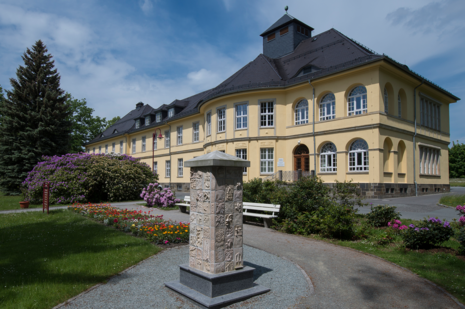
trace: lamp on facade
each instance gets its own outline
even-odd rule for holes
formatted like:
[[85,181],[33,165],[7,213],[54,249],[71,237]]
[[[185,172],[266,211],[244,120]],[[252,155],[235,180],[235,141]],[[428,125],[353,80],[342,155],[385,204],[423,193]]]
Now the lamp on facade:
[[[154,133],[153,134],[152,154],[152,171],[154,171],[154,144],[155,138],[157,138],[161,140],[162,138],[163,140],[163,134],[162,136],[161,130],[160,128],[156,128]],[[160,130],[160,132],[158,136],[157,136],[156,132],[158,131],[156,130]]]

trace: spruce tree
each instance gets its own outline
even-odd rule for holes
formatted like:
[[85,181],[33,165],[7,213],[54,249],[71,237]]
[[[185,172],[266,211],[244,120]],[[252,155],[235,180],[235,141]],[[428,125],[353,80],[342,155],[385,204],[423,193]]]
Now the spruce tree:
[[27,175],[40,160],[43,155],[61,155],[69,152],[71,125],[69,121],[69,112],[65,93],[60,87],[60,77],[54,66],[54,62],[45,45],[39,39],[32,48],[27,50],[22,56],[25,66],[19,66],[16,73],[17,79],[10,78],[12,89],[6,91],[6,97],[0,108],[0,112],[2,123],[0,127],[0,189],[7,193],[18,192],[21,184],[25,179]]

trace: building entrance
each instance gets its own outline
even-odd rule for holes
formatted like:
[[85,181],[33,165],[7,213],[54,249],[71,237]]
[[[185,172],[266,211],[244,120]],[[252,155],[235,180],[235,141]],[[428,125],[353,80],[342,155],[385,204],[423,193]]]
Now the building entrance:
[[300,145],[294,149],[294,170],[296,171],[300,169],[304,172],[309,172],[309,150],[307,146],[305,145]]

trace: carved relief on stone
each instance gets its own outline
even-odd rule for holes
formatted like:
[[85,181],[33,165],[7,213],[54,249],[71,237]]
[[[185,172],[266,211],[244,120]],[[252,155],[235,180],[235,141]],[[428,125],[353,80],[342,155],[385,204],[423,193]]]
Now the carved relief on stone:
[[198,225],[202,225],[203,219],[202,221],[203,217],[203,214],[199,214],[201,213],[197,214],[196,215],[196,224]]
[[235,212],[240,213],[244,212],[243,211],[242,206],[242,202],[235,202],[234,204],[234,208]]
[[215,208],[215,214],[224,214],[225,212],[225,203],[216,203]]
[[203,237],[202,233],[202,229],[201,227],[197,227],[196,232],[196,245],[197,247],[201,247],[202,245],[202,235]]
[[225,199],[225,192],[222,190],[219,190],[215,191],[215,202],[218,203],[224,203]]
[[214,271],[212,272],[216,273],[214,274],[221,273],[225,272],[225,266],[224,262],[220,263],[215,263],[214,266]]
[[191,175],[190,179],[191,185],[191,189],[195,190],[198,189],[202,189],[201,186],[202,171],[193,171],[191,170],[190,176]]
[[204,263],[204,271],[208,272],[212,272],[211,271],[210,263],[206,261]]
[[199,260],[196,260],[196,264],[195,268],[199,270],[203,270],[203,261]]
[[230,227],[226,227],[225,233],[225,237],[228,238],[233,237],[234,235],[234,229],[231,225]]
[[209,262],[210,262],[210,239],[203,239],[203,253],[202,260]]
[[190,241],[189,242],[189,243],[191,246],[195,246],[196,242],[196,237],[195,233],[191,233],[189,236]]
[[242,268],[243,266],[242,253],[239,252],[235,254],[235,266],[236,270],[238,268]]
[[225,223],[224,215],[216,215],[215,220],[215,226],[218,227],[223,227]]
[[230,262],[225,262],[225,272],[227,272],[234,271],[235,267],[234,266],[234,262],[232,261]]
[[232,214],[234,211],[234,205],[232,201],[230,202],[226,202],[225,205],[225,213],[230,214]]
[[210,216],[209,214],[205,214],[203,217],[203,223],[201,223],[205,226],[209,226],[210,224]]
[[233,247],[233,240],[234,239],[230,238],[226,240],[225,244],[225,248],[228,249],[232,249]]
[[233,200],[234,188],[232,185],[230,185],[226,187],[225,194],[225,201],[228,202],[226,201],[231,201]]
[[243,244],[243,237],[241,236],[235,236],[234,239],[234,248],[241,248]]
[[198,248],[196,248],[196,259],[199,260],[203,260],[203,254],[202,249]]
[[236,226],[235,227],[235,236],[243,236],[242,226],[238,225]]
[[189,256],[192,257],[196,257],[197,248],[193,246],[190,246],[189,249]]
[[210,202],[210,194],[209,192],[199,191],[197,197],[197,202],[202,203],[206,202]]
[[190,215],[190,223],[192,223],[196,222],[196,214],[192,213]]
[[219,263],[224,262],[224,258],[225,258],[224,254],[224,250],[216,250],[215,253],[215,263]]
[[204,188],[206,189],[210,189],[211,187],[211,174],[208,172],[204,174]]
[[198,203],[191,203],[190,206],[190,211],[191,213],[196,212],[197,212],[198,207],[197,204]]
[[210,239],[211,235],[210,234],[210,227],[205,226],[204,228],[203,226],[203,238],[206,239]]
[[234,225],[240,225],[243,221],[243,214],[241,213],[237,213],[235,214],[234,215]]
[[225,252],[225,261],[228,262],[233,261],[233,257],[234,251],[231,249],[223,251]]
[[218,229],[216,230],[215,231],[215,248],[220,247],[218,246],[223,246],[225,241],[225,230],[223,229]]
[[233,215],[231,214],[226,214],[225,217],[225,221],[226,227],[231,227],[233,219]]
[[240,201],[240,202],[242,201],[242,197],[243,195],[242,191],[235,191],[234,194],[234,201]]
[[243,191],[242,190],[242,187],[243,189],[242,184],[243,183],[237,182],[234,188],[236,191],[239,190]]
[[190,257],[189,260],[189,267],[194,268],[195,268],[196,262],[196,261],[195,257]]

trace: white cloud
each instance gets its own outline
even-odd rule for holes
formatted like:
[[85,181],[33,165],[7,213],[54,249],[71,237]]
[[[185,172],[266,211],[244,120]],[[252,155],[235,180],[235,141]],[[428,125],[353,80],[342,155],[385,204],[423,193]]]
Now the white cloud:
[[147,14],[148,13],[152,10],[153,6],[153,4],[151,0],[144,0],[139,4],[143,12]]
[[230,11],[232,9],[233,1],[234,0],[222,0],[223,3],[227,11]]
[[218,85],[222,80],[220,80],[218,74],[203,68],[198,71],[188,73],[187,78],[195,85],[205,85],[206,89],[213,87],[214,85]]

